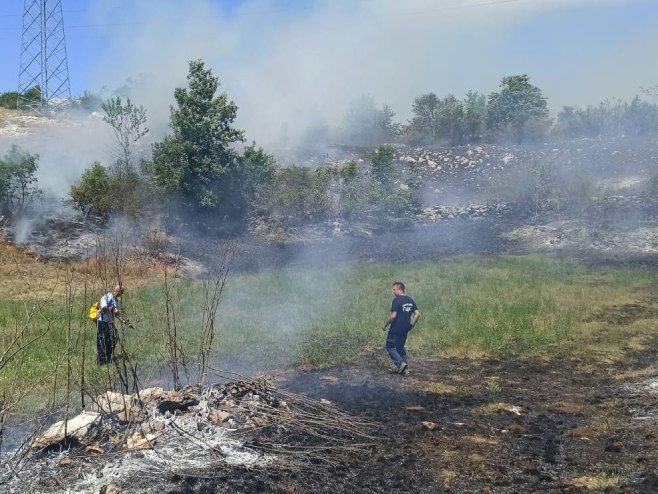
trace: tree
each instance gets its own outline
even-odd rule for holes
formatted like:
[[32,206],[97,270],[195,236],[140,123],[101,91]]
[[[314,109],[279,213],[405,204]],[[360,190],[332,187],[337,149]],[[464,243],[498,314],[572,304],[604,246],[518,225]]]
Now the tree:
[[547,128],[549,124],[548,117],[547,100],[539,88],[531,84],[529,76],[524,74],[504,77],[500,85],[500,91],[489,95],[487,118],[487,124],[489,129],[502,134],[512,133],[511,137],[518,142],[522,142],[528,138],[535,138],[540,136]]
[[86,169],[83,173],[79,183],[71,187],[69,194],[73,202],[74,207],[85,214],[85,219],[90,213],[105,221],[113,211],[113,202],[112,179],[107,169],[99,162],[94,162],[91,167]]
[[466,140],[471,143],[480,142],[486,129],[487,99],[485,95],[470,90],[466,95],[464,102],[464,130]]
[[412,108],[414,115],[407,132],[411,142],[418,143],[427,143],[436,144],[442,142],[453,144],[462,144],[465,138],[465,121],[464,104],[451,94],[442,99],[437,97],[434,93],[428,93],[415,98]]
[[584,127],[581,115],[581,111],[572,106],[564,106],[557,116],[557,121],[552,131],[556,135],[563,138],[575,138],[582,137],[584,133]]
[[245,216],[252,205],[259,191],[273,181],[276,169],[276,162],[273,156],[269,155],[261,148],[257,148],[255,142],[251,146],[246,146],[242,154],[232,161],[228,168],[225,177],[228,184],[227,188],[229,196],[227,202],[225,213],[233,217],[241,218]]
[[412,111],[414,116],[411,122],[411,126],[413,130],[421,140],[425,141],[436,142],[438,139],[438,129],[436,123],[438,116],[438,110],[440,103],[439,98],[433,93],[428,93],[415,98],[412,105]]
[[105,114],[102,119],[112,127],[116,141],[120,150],[120,157],[118,161],[120,166],[129,171],[133,169],[133,150],[136,143],[150,131],[145,126],[147,118],[145,109],[141,106],[134,105],[128,97],[124,105],[120,97],[114,97],[102,103],[101,107]]
[[399,131],[398,125],[393,120],[395,113],[389,105],[384,104],[381,110],[377,107],[373,98],[367,94],[353,101],[347,113],[344,118],[342,128],[340,132],[342,139],[346,142],[360,145],[371,146],[386,142],[390,142],[395,138]]
[[41,191],[37,186],[37,178],[34,176],[38,168],[38,164],[39,156],[22,151],[18,146],[13,145],[0,161],[0,207],[2,214],[9,214],[13,215],[20,214],[28,203],[40,196]]
[[656,135],[658,132],[658,108],[656,104],[651,103],[644,101],[636,96],[627,107],[624,116],[624,126],[626,134],[635,135]]
[[454,95],[450,94],[438,102],[435,126],[436,124],[436,129],[435,134],[440,140],[445,141],[452,145],[456,145],[463,144],[465,131],[464,110],[464,105]]
[[244,141],[243,132],[232,127],[237,113],[237,107],[224,93],[216,95],[219,84],[218,80],[200,59],[189,62],[188,88],[177,88],[174,93],[176,107],[171,107],[170,124],[173,134],[153,146],[153,159],[150,169],[155,185],[165,192],[180,195],[186,205],[192,208],[210,209],[215,208],[223,202],[229,194],[225,183],[221,179],[238,155],[230,146],[234,143]]

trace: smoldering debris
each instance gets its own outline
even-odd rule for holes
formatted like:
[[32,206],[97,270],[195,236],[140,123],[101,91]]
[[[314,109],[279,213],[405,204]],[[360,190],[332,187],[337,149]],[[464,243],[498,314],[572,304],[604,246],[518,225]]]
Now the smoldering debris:
[[179,391],[167,391],[161,388],[148,388],[134,394],[105,392],[94,399],[92,409],[83,411],[76,417],[55,423],[5,460],[0,482],[8,487],[10,492],[54,492],[64,486],[72,492],[97,492],[106,485],[126,490],[150,477],[156,483],[171,475],[213,477],[227,467],[265,468],[297,471],[339,461],[346,456],[358,454],[372,442],[373,426],[338,409],[326,400],[318,401],[278,389],[265,380],[242,380],[204,387],[189,387]]

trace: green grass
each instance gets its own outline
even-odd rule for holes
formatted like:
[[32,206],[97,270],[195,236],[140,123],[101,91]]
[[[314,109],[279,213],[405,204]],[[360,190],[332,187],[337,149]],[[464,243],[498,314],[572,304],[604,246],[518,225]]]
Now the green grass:
[[[655,274],[645,269],[623,268],[592,269],[573,262],[542,256],[509,256],[492,258],[468,258],[438,262],[280,270],[232,277],[218,311],[213,365],[265,370],[300,364],[323,366],[347,363],[364,355],[383,354],[384,335],[380,329],[387,316],[391,302],[390,282],[404,280],[424,316],[409,338],[409,351],[415,356],[547,356],[601,351],[612,358],[622,354],[624,343],[646,339],[653,321],[639,321],[620,332],[590,319],[605,306],[634,302],[652,285]],[[31,323],[33,333],[51,324],[53,329],[29,349],[16,372],[24,383],[33,383],[59,365],[59,383],[68,361],[79,376],[84,348],[86,352],[86,381],[102,383],[107,376],[95,366],[95,325],[84,318],[89,302],[74,299],[71,333],[63,300],[46,301]],[[129,286],[122,305],[138,329],[124,332],[124,344],[140,362],[141,375],[153,379],[164,366],[163,347],[160,331],[164,324],[163,285],[158,283],[131,291]],[[200,282],[177,281],[170,284],[178,328],[190,368],[194,368],[202,314],[203,287]],[[5,298],[0,301],[0,326],[4,338],[25,319],[27,302]],[[13,375],[7,371],[0,382],[5,387]],[[72,339],[70,358],[66,351],[68,333]],[[39,390],[52,386],[52,379],[40,386]]]

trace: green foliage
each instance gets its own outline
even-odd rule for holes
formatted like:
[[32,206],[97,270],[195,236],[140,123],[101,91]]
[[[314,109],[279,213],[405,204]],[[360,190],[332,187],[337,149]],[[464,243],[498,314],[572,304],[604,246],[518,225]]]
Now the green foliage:
[[438,113],[439,99],[434,93],[427,93],[415,98],[412,105],[412,111],[414,115],[411,125],[412,132],[419,142],[437,142],[439,138],[436,122]]
[[17,102],[18,108],[22,108],[28,105],[42,104],[43,100],[43,97],[41,89],[39,85],[36,85],[29,89],[23,94],[19,95],[19,98]]
[[368,163],[349,162],[341,167],[329,166],[321,166],[314,169],[294,166],[278,170],[271,185],[260,196],[256,214],[267,217],[267,221],[286,228],[293,228],[333,219],[347,219],[366,222],[384,227],[408,221],[417,208],[412,196],[413,187],[401,186],[396,180],[395,149],[389,145],[383,145],[375,149]]
[[245,147],[242,154],[234,159],[227,172],[226,179],[230,184],[227,188],[230,195],[225,208],[228,214],[244,217],[253,205],[259,191],[270,184],[274,180],[276,169],[276,162],[273,156],[268,154],[261,148],[257,148],[255,142]]
[[136,107],[128,97],[125,104],[119,96],[108,100],[102,103],[101,108],[105,113],[103,120],[112,127],[116,141],[120,150],[121,156],[119,162],[119,166],[124,168],[130,172],[133,170],[133,151],[134,145],[150,131],[145,126],[147,120],[146,111],[141,105]]
[[292,166],[276,170],[271,187],[263,190],[259,207],[272,220],[284,227],[292,227],[304,225],[326,219],[330,213],[330,200],[328,186],[330,173],[320,167],[314,170],[306,167]]
[[1,213],[7,215],[20,214],[26,205],[38,197],[41,193],[37,186],[37,181],[35,174],[38,168],[38,164],[39,156],[22,151],[19,147],[14,145],[0,160],[0,209]]
[[[467,123],[465,109],[465,103],[459,100],[453,95],[449,95],[444,98],[438,98],[433,92],[415,98],[412,108],[414,115],[407,133],[407,137],[410,142],[416,144],[425,144],[447,143],[453,145],[463,144],[467,136]],[[477,116],[475,112],[476,108],[470,108],[470,117],[473,121]],[[476,126],[476,122],[472,121],[470,126]],[[471,132],[477,132],[477,129],[471,129]]]
[[0,107],[8,109],[13,109],[14,111],[17,107],[18,97],[20,96],[18,92],[5,92],[0,95]]
[[376,105],[374,100],[370,95],[365,95],[353,101],[344,119],[342,127],[340,131],[342,141],[351,144],[370,146],[393,141],[399,132],[399,126],[393,120],[395,113],[386,103],[380,110]]
[[74,207],[86,215],[92,215],[102,222],[106,221],[112,214],[120,213],[132,218],[136,218],[147,212],[152,205],[153,199],[144,179],[134,170],[116,166],[109,169],[98,162],[94,162],[91,166],[84,171],[79,182],[71,187],[69,194],[73,202]]
[[395,165],[394,161],[395,153],[395,147],[388,145],[384,145],[378,147],[372,155],[371,160],[372,175],[383,193],[390,193],[392,189],[395,176]]
[[211,70],[205,68],[201,59],[189,62],[188,88],[178,88],[173,92],[177,107],[171,107],[170,126],[174,133],[153,146],[153,162],[150,168],[154,182],[162,191],[179,195],[190,208],[215,208],[223,203],[230,194],[227,188],[230,182],[221,180],[236,158],[236,152],[229,146],[233,143],[243,141],[243,132],[232,127],[237,113],[237,107],[224,93],[216,95],[219,84],[218,78],[212,75]]
[[483,94],[477,92],[469,91],[466,95],[464,102],[464,124],[465,140],[470,143],[480,142],[486,131],[487,97]]
[[596,106],[590,105],[584,108],[569,106],[564,106],[558,114],[557,122],[553,130],[555,136],[563,138],[572,138],[629,135],[636,136],[658,135],[658,105],[643,100],[637,95],[630,103],[620,100],[605,100]]
[[516,142],[522,142],[542,137],[549,126],[547,100],[540,89],[530,83],[530,77],[524,74],[504,77],[500,85],[500,91],[489,95],[487,118],[488,128],[500,135],[510,138]]
[[114,202],[112,180],[108,171],[100,162],[94,162],[92,166],[84,171],[78,184],[72,186],[69,194],[73,202],[75,208],[85,213],[85,215],[91,214],[103,220],[107,219],[113,211]]

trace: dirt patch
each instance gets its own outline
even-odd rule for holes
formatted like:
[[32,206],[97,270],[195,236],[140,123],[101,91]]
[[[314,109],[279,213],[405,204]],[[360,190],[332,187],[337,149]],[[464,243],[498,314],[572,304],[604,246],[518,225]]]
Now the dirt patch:
[[629,304],[615,305],[607,307],[595,314],[585,322],[590,322],[599,321],[614,325],[628,325],[638,320],[645,319],[650,319],[658,317],[658,308],[648,306],[637,303],[627,303]]

